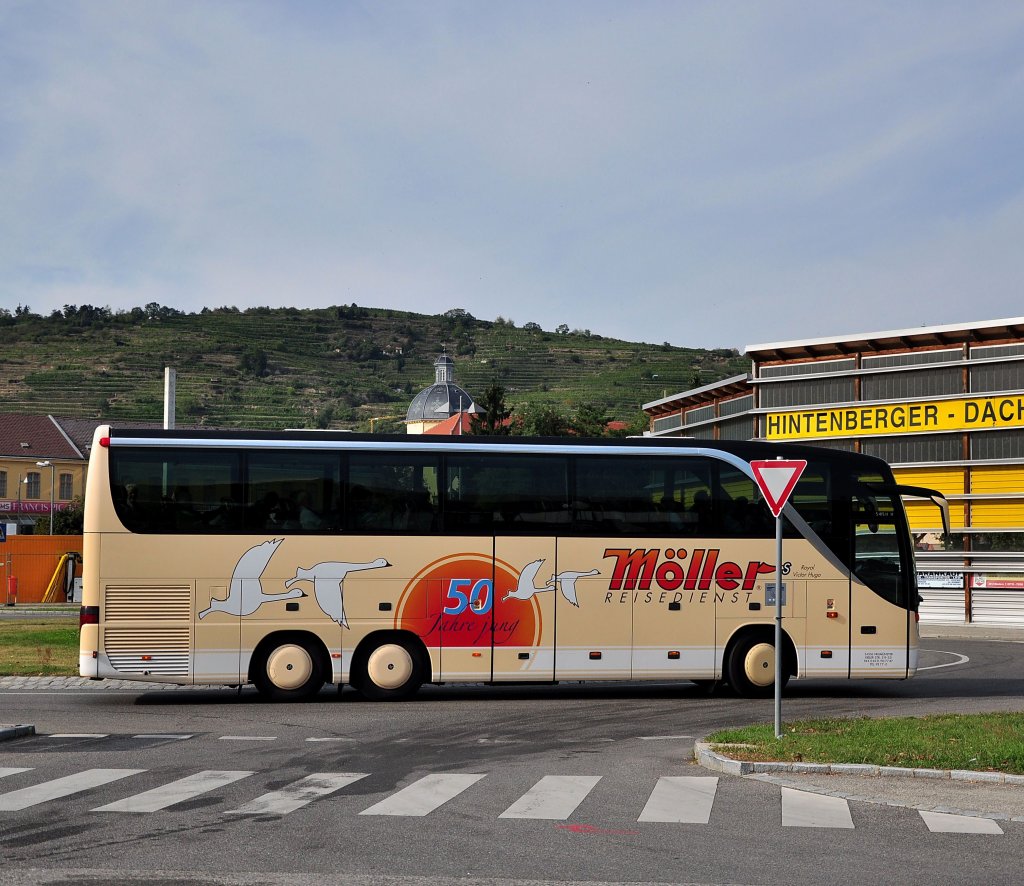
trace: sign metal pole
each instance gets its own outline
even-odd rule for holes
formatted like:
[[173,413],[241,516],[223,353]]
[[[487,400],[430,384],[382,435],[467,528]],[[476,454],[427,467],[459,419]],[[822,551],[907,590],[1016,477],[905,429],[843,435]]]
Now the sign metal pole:
[[808,463],[804,460],[786,460],[781,457],[775,460],[757,460],[750,463],[754,478],[776,520],[776,561],[774,650],[775,656],[774,691],[774,730],[776,739],[782,738],[782,719],[781,704],[783,673],[783,636],[782,627],[784,595],[783,575],[784,571],[782,545],[783,528],[782,511]]
[[775,666],[774,689],[774,730],[776,739],[782,738],[782,651],[783,647],[782,640],[783,573],[782,544],[782,519],[781,512],[776,518],[776,565],[775,612]]

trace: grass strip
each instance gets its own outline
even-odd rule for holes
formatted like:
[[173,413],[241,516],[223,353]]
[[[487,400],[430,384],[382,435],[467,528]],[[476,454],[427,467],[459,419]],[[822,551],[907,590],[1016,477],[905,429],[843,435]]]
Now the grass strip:
[[913,768],[954,769],[1024,774],[1024,713],[988,713],[984,714],[946,714],[921,717],[891,718],[820,719],[784,724],[784,737],[776,740],[772,724],[756,725],[714,732],[706,740],[727,756],[740,760],[761,761],[835,763],[856,763]]
[[67,619],[47,618],[37,619],[0,620],[0,676],[72,676],[78,673],[79,638],[77,618]]

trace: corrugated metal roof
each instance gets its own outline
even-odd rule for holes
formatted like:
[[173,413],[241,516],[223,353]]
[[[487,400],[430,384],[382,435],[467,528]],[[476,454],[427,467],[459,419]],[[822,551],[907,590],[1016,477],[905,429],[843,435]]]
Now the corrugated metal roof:
[[748,345],[744,352],[747,356],[762,361],[834,356],[864,351],[903,350],[916,347],[932,347],[969,342],[978,343],[1024,338],[1024,317],[959,324],[940,325],[831,337]]

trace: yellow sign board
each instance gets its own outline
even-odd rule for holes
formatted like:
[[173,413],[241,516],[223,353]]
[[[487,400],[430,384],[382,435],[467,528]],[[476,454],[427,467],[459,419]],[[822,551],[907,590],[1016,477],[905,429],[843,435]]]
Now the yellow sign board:
[[947,431],[970,431],[1024,427],[1024,395],[979,397],[933,401],[919,401],[894,404],[870,405],[766,413],[763,418],[763,438],[771,440],[794,440],[799,439],[931,433]]

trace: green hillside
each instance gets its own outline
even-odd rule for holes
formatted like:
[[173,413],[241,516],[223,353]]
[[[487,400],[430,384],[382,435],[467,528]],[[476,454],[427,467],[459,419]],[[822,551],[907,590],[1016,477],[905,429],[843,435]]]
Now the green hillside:
[[748,370],[747,362],[731,349],[708,350],[628,342],[593,335],[584,330],[545,331],[532,322],[517,328],[509,320],[479,321],[460,309],[429,315],[348,305],[321,309],[220,308],[189,314],[154,304],[126,311],[72,305],[45,318],[20,307],[12,314],[0,308],[0,394],[4,411],[123,421],[160,421],[163,414],[163,368],[177,369],[177,421],[182,424],[253,428],[316,427],[369,430],[371,417],[382,430],[389,416],[401,420],[414,394],[434,381],[433,361],[443,348],[455,361],[456,381],[478,399],[492,381],[504,386],[508,405],[521,408],[528,402],[548,402],[567,410],[586,403],[606,410],[608,418],[634,421],[641,403]]

